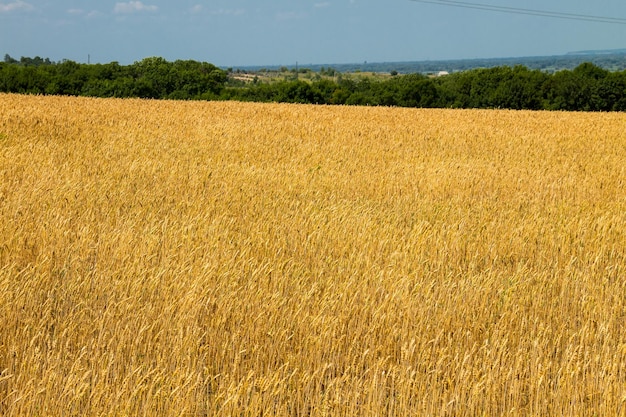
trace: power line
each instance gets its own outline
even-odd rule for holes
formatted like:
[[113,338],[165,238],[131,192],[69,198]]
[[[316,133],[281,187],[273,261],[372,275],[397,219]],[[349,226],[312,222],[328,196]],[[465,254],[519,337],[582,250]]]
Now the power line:
[[554,18],[604,23],[621,24],[626,26],[626,18],[618,18],[580,14],[558,12],[521,8],[491,5],[487,4],[469,2],[446,0],[410,0],[415,2],[426,3],[456,7],[493,11],[506,13],[548,17]]

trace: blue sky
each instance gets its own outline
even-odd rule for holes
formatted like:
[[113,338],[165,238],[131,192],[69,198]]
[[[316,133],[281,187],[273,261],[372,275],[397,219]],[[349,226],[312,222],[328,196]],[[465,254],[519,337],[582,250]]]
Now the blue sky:
[[[169,60],[188,59],[210,62],[220,66],[320,64],[427,60],[551,55],[580,50],[626,48],[626,25],[579,21],[454,7],[407,0],[274,0],[267,1],[237,0],[183,0],[175,1],[153,0],[128,1],[78,0],[0,0],[0,55],[48,57],[53,60],[70,59],[79,62],[105,62],[117,61],[126,65],[149,56],[160,56]],[[626,18],[626,1],[620,0],[527,0],[522,3],[512,0],[474,0],[475,3],[569,13]]]

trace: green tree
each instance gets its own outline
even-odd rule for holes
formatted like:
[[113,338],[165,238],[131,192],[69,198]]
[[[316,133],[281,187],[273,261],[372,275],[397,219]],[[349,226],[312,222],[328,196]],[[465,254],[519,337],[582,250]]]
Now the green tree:
[[18,61],[10,56],[9,54],[5,54],[4,59],[4,63],[10,64],[14,64],[19,62]]
[[312,83],[313,88],[317,90],[321,94],[322,98],[322,103],[329,104],[327,103],[332,103],[334,93],[338,90],[339,86],[334,82],[328,79],[320,79]]
[[437,91],[432,81],[423,75],[417,74],[409,74],[392,79],[386,85],[395,90],[396,101],[397,105],[405,107],[431,107],[435,105],[437,98]]
[[273,101],[295,103],[311,103],[316,104],[323,103],[324,99],[321,92],[305,81],[296,80],[292,81],[286,81],[275,84],[276,94]]

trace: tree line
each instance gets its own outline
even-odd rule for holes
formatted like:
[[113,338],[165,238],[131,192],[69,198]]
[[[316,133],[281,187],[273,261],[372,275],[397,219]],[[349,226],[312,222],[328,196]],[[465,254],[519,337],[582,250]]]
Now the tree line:
[[184,60],[169,62],[162,58],[152,57],[125,66],[115,62],[107,64],[82,64],[71,61],[54,63],[40,58],[16,60],[6,56],[4,62],[0,62],[0,92],[105,97],[133,97],[166,99],[227,100],[353,105],[446,108],[497,108],[543,110],[594,111],[626,111],[626,71],[612,72],[590,63],[584,63],[571,70],[564,70],[551,74],[521,66],[470,70],[432,78],[421,74],[400,74],[381,80],[365,76],[348,76],[335,72],[333,77],[320,76],[308,81],[296,78],[279,81],[236,82],[227,72],[209,63]]
[[4,62],[0,64],[0,91],[14,93],[103,97],[173,99],[197,99],[206,100],[218,98],[227,80],[226,72],[209,63],[184,60],[169,62],[162,58],[154,57],[144,59],[131,65],[124,66],[116,62],[105,64],[82,64],[67,60],[57,63],[52,63],[39,57],[16,60],[6,56]]

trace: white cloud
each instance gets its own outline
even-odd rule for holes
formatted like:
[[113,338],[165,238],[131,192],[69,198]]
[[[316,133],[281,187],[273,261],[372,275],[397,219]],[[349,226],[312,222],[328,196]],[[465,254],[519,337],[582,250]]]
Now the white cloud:
[[314,6],[316,8],[325,8],[330,6],[332,2],[326,1],[324,2],[315,3]]
[[20,0],[9,3],[0,3],[0,13],[16,11],[30,11],[34,9],[34,7],[30,4]]
[[202,12],[204,8],[203,5],[199,4],[195,4],[190,10],[192,13],[196,14]]
[[114,8],[114,12],[118,14],[128,14],[136,12],[154,12],[158,11],[158,6],[152,5],[146,5],[139,1],[131,1],[124,3],[116,3]]

